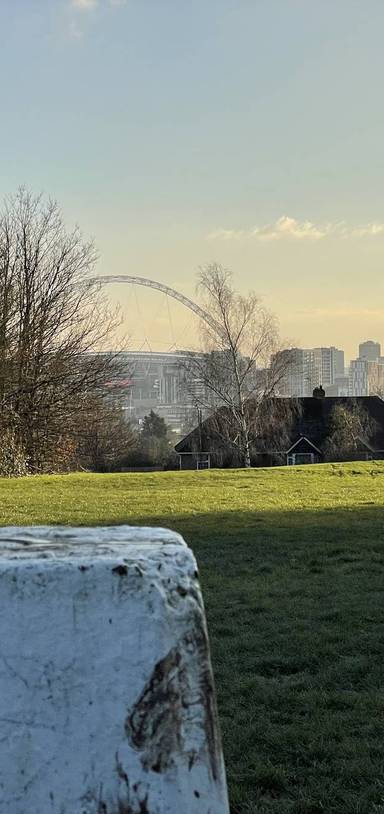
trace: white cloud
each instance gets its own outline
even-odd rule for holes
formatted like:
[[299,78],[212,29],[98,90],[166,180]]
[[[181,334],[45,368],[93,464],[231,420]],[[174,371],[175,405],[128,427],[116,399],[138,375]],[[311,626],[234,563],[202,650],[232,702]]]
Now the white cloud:
[[[77,10],[84,11],[95,9],[99,6],[99,0],[70,0],[70,4],[72,8]],[[109,6],[114,7],[120,7],[126,5],[127,0],[106,0]]]
[[90,10],[97,7],[98,3],[98,0],[71,0],[71,6],[76,9],[83,10]]
[[355,227],[347,225],[345,221],[322,223],[317,223],[307,220],[300,221],[290,216],[282,216],[274,222],[261,226],[256,226],[250,229],[239,229],[241,230],[219,228],[208,234],[208,240],[224,240],[255,239],[259,241],[269,242],[282,240],[305,241],[317,241],[329,236],[335,236],[343,238],[352,237],[374,237],[384,235],[384,223],[374,222]]
[[360,237],[373,236],[371,237],[379,236],[384,234],[384,224],[382,223],[373,222],[359,227],[354,228],[350,233],[355,236]]
[[221,228],[218,228],[208,235],[208,239],[219,239],[226,240],[239,239],[242,237],[246,237],[250,234],[243,230],[233,230]]
[[276,222],[260,227],[255,227],[250,234],[260,240],[278,240],[289,237],[301,240],[316,240],[320,239],[329,233],[329,224],[323,227],[317,226],[309,220],[303,221],[299,221],[294,218],[286,216],[282,216]]
[[109,7],[110,9],[121,8],[127,4],[127,0],[67,0],[68,3],[67,8],[70,14],[68,22],[68,31],[69,37],[73,40],[81,40],[83,37],[83,30],[79,25],[80,15],[84,20],[86,15],[82,16],[84,12],[90,12],[97,9]]

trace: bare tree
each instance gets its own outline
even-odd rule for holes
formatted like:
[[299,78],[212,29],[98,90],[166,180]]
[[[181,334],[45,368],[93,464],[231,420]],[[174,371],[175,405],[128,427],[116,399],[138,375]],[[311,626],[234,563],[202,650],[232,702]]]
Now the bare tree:
[[[272,397],[290,362],[289,355],[277,353],[280,347],[276,318],[264,307],[254,292],[250,292],[244,297],[233,288],[231,273],[218,264],[212,264],[199,271],[198,289],[203,299],[205,309],[213,319],[214,326],[203,323],[201,327],[205,353],[193,357],[186,373],[186,382],[194,380],[195,399],[211,416],[210,423],[227,443],[237,450],[241,465],[247,467],[251,466],[251,442],[261,436],[265,413],[264,406],[266,401]],[[196,388],[196,380],[201,385]]]
[[368,362],[368,391],[369,395],[374,395],[378,396],[382,399],[384,399],[384,365],[377,361],[375,362]]
[[23,445],[31,472],[43,471],[47,448],[54,449],[71,417],[79,414],[90,393],[101,392],[104,383],[116,370],[116,359],[108,353],[96,353],[110,343],[118,323],[117,314],[110,311],[100,289],[89,282],[97,257],[93,243],[84,240],[78,228],[66,231],[58,204],[20,189],[14,197],[7,199],[0,215],[0,425],[12,430],[19,444]]

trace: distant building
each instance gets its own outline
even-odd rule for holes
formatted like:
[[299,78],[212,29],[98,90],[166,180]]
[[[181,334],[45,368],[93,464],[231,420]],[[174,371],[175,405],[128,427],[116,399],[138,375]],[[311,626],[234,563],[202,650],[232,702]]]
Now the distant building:
[[123,370],[120,380],[109,383],[113,389],[119,388],[119,397],[129,421],[140,424],[145,415],[152,409],[162,417],[170,428],[180,433],[196,419],[196,403],[202,395],[202,383],[198,380],[188,380],[188,386],[186,386],[188,363],[194,354],[187,351],[163,352],[141,351],[129,351],[118,354]]
[[336,376],[333,384],[325,387],[326,396],[332,396],[347,397],[349,394],[349,375],[343,375],[341,376]]
[[275,356],[273,362],[278,365],[278,360],[283,360],[282,369],[286,368],[278,386],[278,395],[286,397],[294,396],[301,397],[309,394],[310,390],[309,370],[308,361],[308,352],[300,348],[292,348],[292,349],[280,351]]
[[384,393],[384,362],[369,360],[366,358],[359,358],[351,361],[349,371],[349,396],[363,396],[378,395],[382,396]]
[[345,357],[344,350],[338,349],[333,346],[333,374],[335,380],[340,377],[344,377],[345,373]]
[[[296,348],[279,353],[290,354],[290,362],[279,386],[278,395],[296,397],[309,397],[315,387],[322,385],[325,389],[335,385],[337,381],[344,378],[344,351],[333,346],[304,349]],[[349,393],[336,391],[335,395],[346,395]],[[344,384],[344,390],[348,387]]]
[[359,344],[359,358],[364,359],[370,361],[374,361],[378,360],[381,355],[381,347],[380,343],[369,340]]
[[338,349],[333,346],[329,347],[324,347],[314,348],[308,351],[311,361],[311,384],[315,387],[322,384],[325,388],[334,384],[336,376],[344,375],[344,351]]
[[369,392],[368,373],[368,363],[366,359],[362,358],[357,358],[359,359],[351,360],[349,370],[349,395],[354,397],[359,396],[368,396]]

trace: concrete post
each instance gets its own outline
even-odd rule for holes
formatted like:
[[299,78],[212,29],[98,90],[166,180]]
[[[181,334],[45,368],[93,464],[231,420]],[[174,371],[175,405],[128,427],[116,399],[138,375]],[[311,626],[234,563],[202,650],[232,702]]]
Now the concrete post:
[[37,527],[0,529],[0,811],[9,814],[228,814],[227,795],[203,605],[193,555],[179,535],[162,529],[120,527],[96,528]]

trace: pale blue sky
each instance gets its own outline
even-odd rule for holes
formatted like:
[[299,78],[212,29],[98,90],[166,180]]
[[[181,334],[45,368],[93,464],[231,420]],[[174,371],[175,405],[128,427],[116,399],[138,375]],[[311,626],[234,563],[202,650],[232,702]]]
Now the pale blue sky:
[[[0,13],[2,47],[0,51],[1,101],[0,160],[2,193],[12,192],[20,183],[55,196],[63,206],[68,224],[76,220],[87,234],[93,234],[101,251],[100,273],[124,272],[157,278],[193,295],[193,276],[198,265],[214,259],[232,266],[240,289],[255,288],[280,318],[283,334],[303,344],[343,344],[351,357],[358,339],[369,337],[383,341],[384,175],[384,110],[382,99],[384,64],[384,3],[378,0],[178,0],[1,0]],[[131,309],[132,334],[137,332]]]

